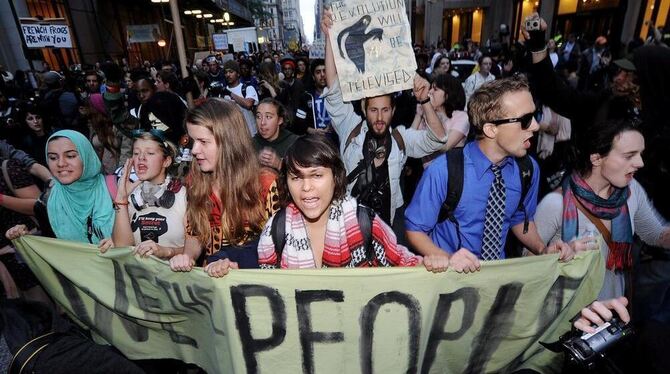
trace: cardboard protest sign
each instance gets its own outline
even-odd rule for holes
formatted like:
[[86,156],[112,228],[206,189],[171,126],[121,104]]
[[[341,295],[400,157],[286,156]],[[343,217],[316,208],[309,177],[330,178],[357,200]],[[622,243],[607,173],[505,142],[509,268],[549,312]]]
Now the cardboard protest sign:
[[21,31],[23,35],[25,43],[28,48],[43,48],[47,47],[62,48],[72,48],[72,44],[69,27],[64,20],[59,19],[40,21],[25,18],[20,20],[21,24]]
[[223,33],[220,33],[216,34],[212,34],[213,41],[214,47],[215,45],[215,50],[219,51],[222,50],[227,50],[229,46],[228,45],[228,38],[227,34]]
[[312,44],[309,49],[309,59],[324,59],[325,57],[325,39],[321,38],[314,40]]
[[126,25],[127,33],[127,37],[128,43],[138,43],[157,42],[160,37],[160,29],[158,24],[147,24],[143,25]]
[[67,313],[102,341],[110,342],[131,359],[174,358],[199,365],[210,373],[396,373],[400,372],[417,373],[507,372],[522,368],[530,368],[546,373],[560,370],[562,357],[544,349],[537,341],[552,342],[571,327],[569,319],[595,298],[601,288],[604,272],[602,256],[598,251],[584,252],[570,262],[558,263],[557,254],[483,263],[480,271],[474,274],[445,273],[433,274],[422,268],[287,270],[234,270],[221,279],[210,278],[200,268],[187,273],[173,273],[165,262],[154,258],[143,259],[133,256],[130,248],[118,248],[100,256],[95,246],[26,235],[13,243],[48,291]]
[[410,28],[406,13],[404,0],[379,0],[371,2],[367,0],[332,1],[333,26],[330,30],[330,39],[344,101],[348,101],[385,94],[412,88],[415,71],[417,67],[411,43]]

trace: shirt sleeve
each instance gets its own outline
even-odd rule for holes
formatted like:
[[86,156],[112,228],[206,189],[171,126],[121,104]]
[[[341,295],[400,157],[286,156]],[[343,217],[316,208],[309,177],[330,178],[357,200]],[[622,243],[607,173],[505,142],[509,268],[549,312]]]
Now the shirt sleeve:
[[[8,176],[15,190],[30,186],[34,184],[33,179],[31,175],[26,168],[22,165],[20,161],[16,159],[10,159],[7,163],[7,170]],[[4,178],[3,183],[4,185]]]
[[259,102],[258,95],[256,90],[253,85],[248,85],[247,88],[247,94],[246,98],[250,98],[254,99],[254,105],[257,105]]
[[653,206],[644,189],[635,179],[631,184],[631,189],[637,205],[637,209],[634,216],[635,230],[635,234],[638,234],[643,241],[652,245],[657,245],[664,230],[668,227],[667,225]]
[[451,131],[449,130],[457,131],[467,136],[470,128],[469,119],[466,112],[462,111],[454,111],[452,114],[452,118],[448,120],[448,125],[445,129],[445,131]]
[[447,134],[441,139],[436,136],[428,125],[424,130],[420,130],[398,126],[395,130],[399,132],[402,137],[405,144],[405,152],[408,157],[419,158],[427,156],[441,149],[441,148],[446,142],[448,138]]
[[26,169],[30,168],[36,161],[30,156],[26,153],[21,150],[15,148],[10,144],[4,140],[0,140],[0,156],[4,158],[11,159],[15,159],[19,161]]
[[523,203],[525,208],[525,212],[521,209],[517,210],[512,217],[511,222],[511,226],[524,222],[526,213],[529,222],[534,221],[534,218],[537,207],[537,202],[539,187],[540,170],[536,161],[532,157],[531,159],[533,170],[533,175],[531,185],[525,198]]
[[385,257],[392,266],[415,266],[421,263],[422,257],[412,253],[404,246],[397,243],[397,239],[391,228],[377,215],[375,215],[372,225],[372,232],[373,240],[380,244],[384,249]]
[[340,140],[340,144],[343,146],[349,135],[358,124],[362,122],[362,118],[356,114],[351,103],[347,102],[343,102],[342,94],[340,89],[339,80],[335,80],[331,88],[326,87],[322,96],[321,97],[325,99],[325,107],[331,119],[331,123]]
[[441,207],[446,198],[446,192],[448,180],[447,164],[446,157],[442,156],[434,160],[424,172],[415,191],[415,193],[410,203],[405,210],[405,225],[407,230],[428,233],[432,231],[438,222],[438,218]]
[[563,198],[561,194],[556,192],[552,192],[545,196],[538,205],[534,220],[539,235],[545,245],[553,241],[552,239],[558,235],[560,237],[562,225],[562,218]]

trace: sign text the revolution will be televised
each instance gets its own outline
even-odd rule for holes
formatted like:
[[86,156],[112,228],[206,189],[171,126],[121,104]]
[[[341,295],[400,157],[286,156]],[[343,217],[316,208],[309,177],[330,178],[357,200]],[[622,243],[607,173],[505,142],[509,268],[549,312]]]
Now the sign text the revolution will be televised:
[[330,31],[330,39],[344,100],[349,101],[398,91],[412,88],[416,67],[416,63],[412,47],[409,23],[407,18],[404,0],[348,0],[331,2],[333,25]]

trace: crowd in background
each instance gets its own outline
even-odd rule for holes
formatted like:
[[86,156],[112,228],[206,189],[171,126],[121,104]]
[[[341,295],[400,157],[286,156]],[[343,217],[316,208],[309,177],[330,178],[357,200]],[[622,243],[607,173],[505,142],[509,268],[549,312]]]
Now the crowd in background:
[[[670,154],[664,148],[670,139],[670,123],[664,111],[670,103],[670,52],[662,33],[648,41],[633,41],[623,48],[605,36],[571,35],[512,42],[502,37],[480,45],[467,39],[449,48],[442,42],[434,48],[414,47],[418,69],[413,89],[392,94],[388,103],[369,98],[352,104],[341,102],[336,72],[329,59],[309,59],[307,51],[217,54],[188,63],[186,77],[173,60],[130,65],[125,59],[56,71],[10,73],[0,66],[0,155],[3,176],[0,180],[0,254],[5,298],[22,294],[29,299],[51,303],[36,278],[13,249],[10,239],[30,233],[95,244],[104,252],[115,247],[134,246],[138,255],[166,258],[174,271],[188,271],[200,265],[217,278],[236,268],[300,268],[354,266],[423,266],[432,271],[479,271],[479,260],[492,259],[477,251],[459,252],[469,240],[468,226],[454,229],[448,221],[424,220],[427,203],[439,212],[442,201],[431,201],[447,168],[444,154],[458,148],[470,161],[476,146],[492,139],[505,151],[509,145],[483,123],[520,123],[521,153],[509,150],[510,161],[530,153],[534,170],[530,196],[516,191],[522,209],[509,205],[511,225],[526,226],[523,233],[503,240],[497,259],[560,251],[562,260],[569,260],[584,242],[567,245],[596,231],[611,233],[612,246],[601,248],[609,269],[600,301],[627,296],[638,321],[667,327],[670,320],[670,228],[670,199],[664,189],[670,184]],[[494,89],[532,92],[531,117],[481,120],[475,111],[501,111]],[[536,249],[524,241],[529,220],[541,241]],[[606,229],[586,223],[582,207],[606,223]],[[426,248],[425,239],[439,245],[445,257]],[[371,232],[358,226],[367,214]],[[499,177],[492,173],[483,195]],[[276,239],[276,226],[290,228]],[[620,163],[611,161],[620,150]],[[614,247],[628,252],[615,254]]]

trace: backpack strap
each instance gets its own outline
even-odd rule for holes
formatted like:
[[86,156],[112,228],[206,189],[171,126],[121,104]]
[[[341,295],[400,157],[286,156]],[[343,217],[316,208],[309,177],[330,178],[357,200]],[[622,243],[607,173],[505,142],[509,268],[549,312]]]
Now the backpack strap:
[[459,203],[463,191],[464,177],[464,156],[462,147],[453,148],[444,154],[447,160],[448,178],[446,198],[441,207],[438,217],[438,223],[448,220],[455,224],[458,238],[458,248],[461,248],[462,244],[460,229],[459,224],[454,215],[455,210]]
[[242,83],[241,93],[242,93],[243,98],[246,98],[247,94],[247,89],[248,85],[244,83]]
[[344,151],[352,141],[355,138],[360,134],[362,127],[363,121],[361,121],[352,131],[347,138],[345,145],[342,151],[343,154],[344,152]]
[[286,213],[286,209],[285,207],[278,210],[274,216],[273,221],[271,225],[271,237],[274,245],[276,257],[276,267],[279,268],[281,267],[281,260],[283,251],[285,244],[285,235]]
[[405,153],[405,143],[403,138],[399,131],[398,132],[395,128],[393,129],[392,130],[392,136],[395,140],[396,141],[401,152]]
[[375,258],[374,249],[372,243],[372,222],[375,216],[375,212],[370,208],[362,204],[358,204],[357,209],[357,218],[360,230],[363,237],[364,253],[365,251],[366,261],[370,262]]
[[528,230],[529,223],[527,211],[525,206],[524,201],[529,191],[532,184],[533,174],[534,168],[530,156],[526,155],[522,157],[514,158],[519,168],[520,181],[522,192],[517,211],[521,209],[524,213],[524,220],[523,233],[526,234]]

